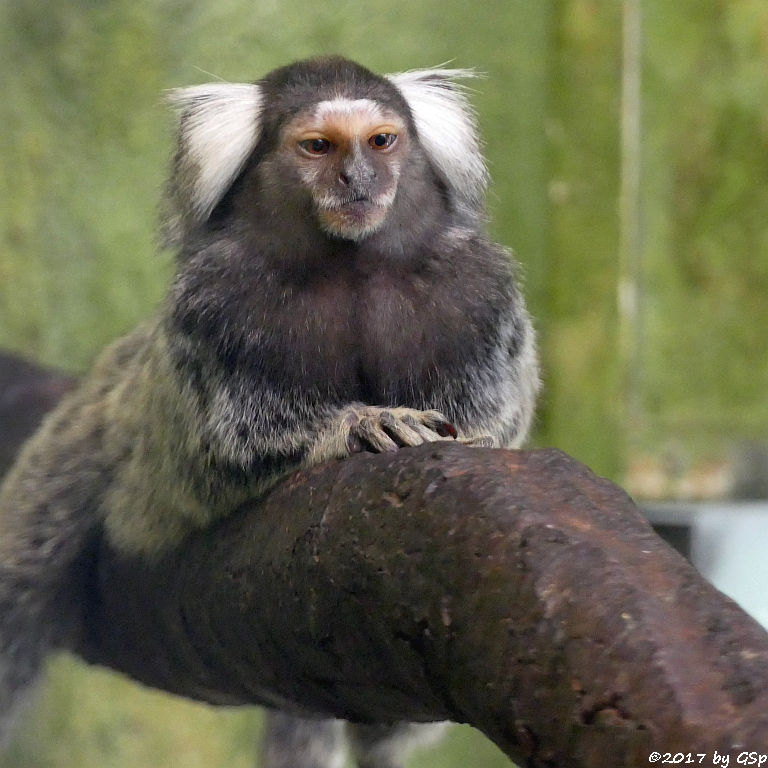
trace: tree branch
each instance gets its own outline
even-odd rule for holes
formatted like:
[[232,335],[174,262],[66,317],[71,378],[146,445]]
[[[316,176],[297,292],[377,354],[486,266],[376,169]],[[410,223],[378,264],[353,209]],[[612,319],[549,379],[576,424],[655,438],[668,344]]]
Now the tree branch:
[[474,724],[523,766],[647,766],[650,751],[706,752],[758,748],[768,740],[768,634],[656,536],[625,493],[558,451],[511,452],[442,443],[380,456],[361,455],[292,475],[261,501],[251,503],[154,564],[122,559],[102,542],[90,580],[91,607],[87,632],[77,650],[90,661],[114,667],[149,685],[216,703],[259,703],[366,721],[451,719]]
[[[558,451],[507,452],[440,444],[383,456],[359,456],[294,475],[261,501],[253,503],[154,564],[123,560],[103,543],[84,557],[79,574],[91,605],[77,650],[88,660],[111,666],[155,687],[220,704],[259,703],[366,721],[452,719],[476,725],[520,763],[530,766],[646,766],[650,751],[704,752],[761,749],[768,740],[768,634],[655,536],[625,493]],[[74,384],[74,380],[0,353],[0,473],[48,408]]]

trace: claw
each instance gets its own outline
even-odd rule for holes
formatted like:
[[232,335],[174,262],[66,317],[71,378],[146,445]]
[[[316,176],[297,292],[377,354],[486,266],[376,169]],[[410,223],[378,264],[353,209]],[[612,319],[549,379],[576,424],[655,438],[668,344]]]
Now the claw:
[[381,408],[373,406],[357,407],[344,418],[343,426],[346,433],[345,440],[348,453],[358,453],[364,451],[370,451],[375,453],[394,452],[402,447],[413,446],[433,442],[442,438],[457,438],[457,430],[453,425],[446,421],[443,415],[436,411],[420,411],[408,408]]
[[398,449],[398,445],[384,430],[381,426],[381,414],[378,418],[366,416],[361,419],[356,431],[360,439],[375,452],[379,453],[388,452],[396,452]]

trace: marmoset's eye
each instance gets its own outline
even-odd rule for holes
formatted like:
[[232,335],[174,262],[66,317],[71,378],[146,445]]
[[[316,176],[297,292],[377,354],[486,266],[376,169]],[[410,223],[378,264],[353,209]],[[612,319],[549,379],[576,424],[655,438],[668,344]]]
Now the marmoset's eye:
[[300,147],[307,153],[314,156],[324,155],[327,154],[331,147],[331,143],[329,140],[322,138],[316,138],[312,139],[309,139],[299,142]]
[[387,149],[393,145],[397,138],[397,134],[385,133],[380,133],[369,138],[368,143],[373,149],[380,150]]

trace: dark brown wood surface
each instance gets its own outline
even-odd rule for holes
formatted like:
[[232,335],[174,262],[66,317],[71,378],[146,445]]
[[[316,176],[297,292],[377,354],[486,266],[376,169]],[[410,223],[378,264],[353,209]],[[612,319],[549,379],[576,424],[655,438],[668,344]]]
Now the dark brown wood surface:
[[651,751],[694,752],[760,750],[768,744],[768,634],[731,601],[718,592],[657,536],[624,492],[557,450],[514,452],[443,443],[379,456],[362,455],[302,472],[286,480],[261,502],[254,502],[152,565],[122,560],[106,547],[100,551],[88,637],[80,650],[88,659],[114,667],[150,685],[217,703],[262,703],[366,721],[453,719],[477,726],[522,766],[645,766]]

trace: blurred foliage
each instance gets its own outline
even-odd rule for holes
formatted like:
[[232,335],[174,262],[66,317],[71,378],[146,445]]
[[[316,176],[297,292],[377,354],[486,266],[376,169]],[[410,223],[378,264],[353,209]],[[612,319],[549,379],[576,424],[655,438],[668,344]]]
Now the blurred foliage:
[[44,691],[16,741],[0,763],[7,768],[256,768],[255,757],[261,726],[261,715],[256,709],[222,710],[190,702],[141,687],[116,674],[86,668],[67,656],[51,664]]
[[[622,3],[597,0],[490,0],[481,6],[454,0],[310,3],[305,0],[58,0],[16,0],[0,5],[0,56],[4,85],[0,111],[0,345],[69,370],[82,371],[104,344],[146,315],[161,297],[173,264],[170,255],[159,251],[154,233],[173,125],[160,95],[165,88],[213,79],[249,80],[294,58],[337,51],[384,73],[450,61],[487,73],[473,85],[494,183],[489,199],[495,236],[515,249],[526,270],[529,301],[540,331],[546,379],[535,440],[570,451],[603,474],[619,478],[624,467],[623,380],[616,351],[621,28]],[[765,438],[768,422],[768,301],[768,6],[764,0],[645,0],[643,91],[643,231],[642,416],[634,443],[651,452],[672,440],[690,455],[716,455],[740,437]],[[54,665],[51,687],[3,766],[28,768],[250,765],[257,726],[252,713],[221,713],[142,690],[114,677],[64,661]],[[415,759],[414,766],[498,768],[509,763],[487,743],[460,728],[440,751]]]
[[541,324],[545,374],[542,440],[555,445],[587,462],[595,471],[616,476],[622,458],[617,454],[620,402],[616,379],[616,320],[615,295],[618,241],[617,196],[619,173],[619,101],[621,4],[559,0],[550,47],[549,108],[543,129],[547,137],[550,163],[547,216],[550,236],[545,269],[540,270],[540,299],[534,311]]
[[768,430],[768,341],[768,116],[768,6],[760,0],[691,0],[675,4],[656,2],[649,5],[647,57],[647,131],[648,289],[646,396],[650,422],[646,439],[649,444],[668,434],[689,445],[710,451],[739,436],[764,439]]

